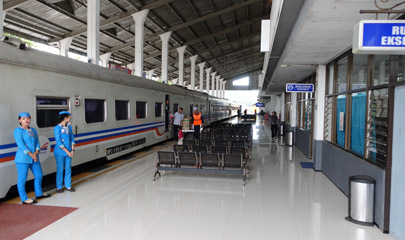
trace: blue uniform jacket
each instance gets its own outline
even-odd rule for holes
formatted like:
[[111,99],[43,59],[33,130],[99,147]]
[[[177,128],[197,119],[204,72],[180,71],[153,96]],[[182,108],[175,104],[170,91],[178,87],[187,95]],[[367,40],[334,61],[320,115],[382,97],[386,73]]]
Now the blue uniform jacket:
[[72,128],[70,125],[67,127],[63,127],[62,125],[58,124],[54,129],[54,134],[56,143],[54,151],[54,155],[63,156],[67,156],[66,152],[62,149],[63,147],[70,151],[72,150],[72,145],[74,145],[75,144],[74,139]]
[[[16,153],[15,162],[18,163],[33,163],[33,159],[28,155],[29,152],[33,153],[40,150],[40,146],[37,132],[34,128],[30,128],[30,130],[27,130],[21,127],[19,127],[14,130],[14,136],[18,149]],[[39,154],[38,156],[38,161],[39,159]]]

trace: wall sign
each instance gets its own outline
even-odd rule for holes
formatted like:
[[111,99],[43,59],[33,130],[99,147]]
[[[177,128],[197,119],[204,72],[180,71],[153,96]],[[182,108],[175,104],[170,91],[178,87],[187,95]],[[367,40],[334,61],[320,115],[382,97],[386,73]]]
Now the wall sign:
[[256,103],[256,107],[265,107],[265,103]]
[[352,52],[355,54],[394,54],[401,55],[405,54],[405,20],[362,20],[354,27],[353,34],[353,45]]
[[287,83],[286,86],[286,92],[313,92],[314,90],[314,85],[312,84],[303,84],[291,83]]

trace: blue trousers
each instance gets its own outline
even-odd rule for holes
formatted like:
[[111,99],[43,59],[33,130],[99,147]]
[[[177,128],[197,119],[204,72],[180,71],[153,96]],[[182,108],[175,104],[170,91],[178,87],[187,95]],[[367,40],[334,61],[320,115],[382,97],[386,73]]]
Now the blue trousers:
[[27,179],[28,173],[28,169],[30,169],[34,176],[34,181],[35,195],[37,196],[41,196],[43,195],[42,188],[42,179],[43,175],[41,166],[39,161],[31,163],[16,163],[17,172],[18,172],[17,182],[17,186],[21,201],[25,201],[28,200],[28,196],[27,196],[25,187]]
[[[71,188],[71,162],[72,158],[67,156],[63,156],[55,155],[56,162],[57,166],[56,179],[56,188],[58,189],[62,189],[63,185],[63,181],[66,188]],[[65,174],[62,173],[65,168]]]

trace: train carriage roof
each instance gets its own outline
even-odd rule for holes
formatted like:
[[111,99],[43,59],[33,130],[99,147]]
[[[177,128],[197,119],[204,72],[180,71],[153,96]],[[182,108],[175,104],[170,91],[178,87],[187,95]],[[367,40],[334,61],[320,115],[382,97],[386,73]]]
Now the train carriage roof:
[[[64,57],[28,48],[22,50],[6,43],[0,42],[0,64],[8,64],[21,66],[35,69],[39,69],[47,71],[87,78],[114,83],[127,85],[140,88],[151,89],[168,93],[185,95],[197,97],[207,97],[207,94],[196,91],[192,91],[178,86],[172,86],[162,83],[116,71],[88,63],[88,64]],[[210,96],[209,97],[214,99],[217,97]]]

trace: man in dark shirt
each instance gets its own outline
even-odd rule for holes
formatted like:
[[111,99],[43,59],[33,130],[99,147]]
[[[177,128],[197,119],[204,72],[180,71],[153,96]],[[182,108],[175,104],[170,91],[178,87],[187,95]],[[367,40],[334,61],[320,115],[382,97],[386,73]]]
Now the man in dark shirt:
[[278,127],[278,118],[275,111],[273,111],[271,116],[270,119],[271,128],[272,134],[272,136],[273,140],[277,135]]

